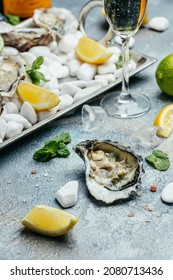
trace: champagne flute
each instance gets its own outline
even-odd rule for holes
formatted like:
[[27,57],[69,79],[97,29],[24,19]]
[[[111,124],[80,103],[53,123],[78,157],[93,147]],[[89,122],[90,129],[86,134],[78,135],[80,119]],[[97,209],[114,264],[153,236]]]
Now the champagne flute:
[[147,0],[103,0],[103,2],[107,20],[114,32],[116,34],[120,36],[122,40],[122,59],[123,63],[122,74],[122,89],[120,94],[111,93],[102,98],[101,105],[105,110],[107,114],[113,117],[124,118],[132,118],[140,116],[144,114],[149,111],[150,107],[150,101],[148,97],[140,93],[130,92],[129,89],[129,77],[128,73],[129,53],[129,40],[131,36],[135,34],[138,30],[142,22],[143,18],[145,14],[147,4]]

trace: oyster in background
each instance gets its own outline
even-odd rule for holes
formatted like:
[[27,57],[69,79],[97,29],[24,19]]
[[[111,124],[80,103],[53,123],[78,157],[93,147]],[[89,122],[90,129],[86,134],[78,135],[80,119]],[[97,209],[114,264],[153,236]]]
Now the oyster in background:
[[[12,57],[8,56],[10,57],[0,57],[0,95],[3,97],[11,97],[15,94],[19,81],[24,79],[25,78],[25,74],[23,66],[22,61],[18,56]],[[21,68],[22,70],[23,73],[21,73]]]
[[130,147],[125,147],[115,142],[112,142],[108,140],[102,141],[91,141],[87,141],[78,143],[74,148],[77,154],[84,160],[86,168],[86,183],[89,191],[96,199],[104,202],[108,204],[112,203],[121,199],[126,199],[131,196],[131,192],[138,193],[137,187],[140,183],[141,179],[141,175],[143,171],[142,164],[142,158],[131,151]]
[[49,43],[53,41],[53,37],[51,33],[46,30],[42,28],[20,28],[14,27],[6,23],[2,22],[0,22],[0,33],[4,40],[5,45],[7,46],[11,46],[18,49],[19,51],[24,52],[30,49],[31,47],[36,46],[48,45]]
[[36,9],[33,16],[33,21],[37,26],[42,27],[56,35],[58,38],[62,38],[64,35],[75,32],[78,28],[78,21],[73,15],[70,10],[69,10],[62,8],[53,8],[55,7],[48,9]]

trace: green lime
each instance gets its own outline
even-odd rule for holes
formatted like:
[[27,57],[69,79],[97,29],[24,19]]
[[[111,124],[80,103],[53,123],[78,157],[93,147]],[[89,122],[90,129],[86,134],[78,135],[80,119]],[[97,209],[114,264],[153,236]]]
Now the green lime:
[[0,54],[2,52],[4,45],[4,41],[1,35],[0,36]]
[[173,96],[173,54],[169,54],[171,55],[166,56],[159,64],[156,70],[155,77],[156,75],[156,80],[158,85],[163,92],[171,96]]

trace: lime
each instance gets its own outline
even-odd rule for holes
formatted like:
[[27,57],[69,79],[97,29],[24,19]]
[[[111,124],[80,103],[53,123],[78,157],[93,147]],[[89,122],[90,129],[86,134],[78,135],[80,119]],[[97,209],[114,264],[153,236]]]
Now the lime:
[[2,51],[4,46],[4,41],[1,35],[0,36],[0,55]]
[[173,96],[173,54],[169,54],[171,55],[166,56],[159,64],[156,70],[156,75],[155,73],[157,83],[161,90],[165,93],[171,96]]

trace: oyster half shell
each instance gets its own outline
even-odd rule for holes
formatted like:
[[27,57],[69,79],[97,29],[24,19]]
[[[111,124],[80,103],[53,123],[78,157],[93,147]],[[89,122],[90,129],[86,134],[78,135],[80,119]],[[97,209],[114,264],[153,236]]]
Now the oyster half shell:
[[40,27],[42,27],[56,35],[58,38],[62,38],[65,35],[70,33],[77,32],[76,31],[78,27],[78,21],[73,15],[70,10],[68,10],[64,8],[58,8],[52,7],[54,8],[46,9],[36,9],[34,13],[33,18],[34,24],[35,24]]
[[127,199],[131,194],[133,192],[137,194],[138,192],[137,187],[140,183],[143,170],[142,164],[143,162],[141,157],[137,155],[128,147],[123,146],[118,144],[118,143],[107,140],[103,141],[91,141],[87,141],[78,143],[74,148],[77,154],[84,160],[86,168],[86,183],[89,191],[96,199],[104,202],[108,204],[112,203],[121,199]]

